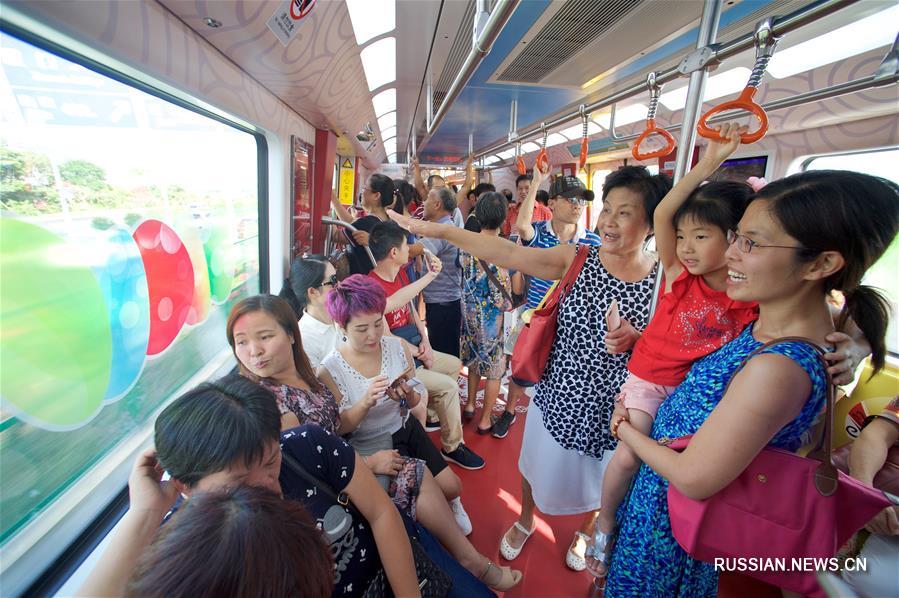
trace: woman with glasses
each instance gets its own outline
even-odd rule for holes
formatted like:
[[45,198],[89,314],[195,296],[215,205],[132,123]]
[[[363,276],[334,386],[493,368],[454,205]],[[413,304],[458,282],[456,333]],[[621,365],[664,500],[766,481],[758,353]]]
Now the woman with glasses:
[[[784,341],[748,357],[765,343],[785,337],[802,337],[826,347],[835,323],[827,302],[830,291],[841,291],[846,303],[836,323],[839,330],[851,318],[870,343],[875,373],[884,366],[888,304],[877,291],[860,283],[864,275],[890,245],[899,230],[899,185],[876,177],[843,171],[810,171],[773,182],[759,191],[747,208],[735,231],[729,233],[727,296],[737,301],[758,303],[759,318],[726,346],[695,363],[684,381],[659,407],[650,436],[631,425],[625,410],[617,407],[609,429],[644,462],[619,513],[620,534],[613,551],[605,596],[662,595],[716,595],[717,575],[712,565],[691,559],[672,536],[666,497],[669,483],[691,499],[702,500],[720,491],[738,476],[766,445],[795,452],[823,407],[828,379],[815,349],[805,342]],[[663,437],[675,438],[693,434],[688,448],[680,454],[656,442]]]

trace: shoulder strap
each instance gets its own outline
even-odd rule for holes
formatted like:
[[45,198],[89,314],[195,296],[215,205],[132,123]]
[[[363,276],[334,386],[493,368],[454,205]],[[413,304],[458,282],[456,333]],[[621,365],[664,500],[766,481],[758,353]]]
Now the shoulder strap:
[[824,496],[829,496],[836,491],[838,482],[838,472],[831,459],[832,451],[832,436],[835,389],[824,358],[825,350],[814,341],[804,337],[783,337],[768,342],[757,348],[744,358],[732,375],[725,390],[725,394],[734,378],[752,358],[770,347],[787,342],[793,342],[802,343],[811,347],[815,350],[823,368],[826,378],[824,421],[824,429],[821,437],[814,449],[809,452],[808,457],[822,462],[815,472],[815,485],[818,491]]
[[584,245],[576,242],[576,254],[570,266],[565,275],[562,279],[559,285],[562,295],[566,294],[577,279],[582,269],[589,254],[590,250],[589,246]]
[[488,264],[479,258],[476,259],[478,263],[487,275],[489,282],[493,284],[502,294],[505,300],[511,304],[514,303],[513,299],[493,273]]
[[323,480],[310,473],[295,459],[290,455],[282,451],[282,462],[292,471],[320,490],[340,505],[348,508],[353,511],[357,510],[350,500],[348,495],[344,492],[337,493],[332,487]]

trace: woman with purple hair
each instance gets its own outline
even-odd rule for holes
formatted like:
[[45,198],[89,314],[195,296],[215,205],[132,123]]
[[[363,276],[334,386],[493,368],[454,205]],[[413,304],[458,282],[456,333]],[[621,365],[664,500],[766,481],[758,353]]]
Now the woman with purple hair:
[[[400,456],[422,458],[448,501],[457,500],[461,492],[461,481],[450,469],[417,420],[408,416],[407,409],[419,400],[415,395],[426,396],[426,390],[414,377],[414,361],[412,355],[399,338],[383,334],[387,328],[384,319],[386,296],[382,287],[368,276],[352,275],[339,284],[327,299],[328,312],[346,340],[324,359],[318,374],[320,379],[337,399],[340,411],[341,434],[349,434],[348,440],[362,456],[383,450],[396,450]],[[503,591],[517,584],[522,574],[507,567],[500,568],[478,552],[466,539],[458,525],[450,523],[442,533],[432,529],[444,543],[451,554],[466,568],[492,588]]]

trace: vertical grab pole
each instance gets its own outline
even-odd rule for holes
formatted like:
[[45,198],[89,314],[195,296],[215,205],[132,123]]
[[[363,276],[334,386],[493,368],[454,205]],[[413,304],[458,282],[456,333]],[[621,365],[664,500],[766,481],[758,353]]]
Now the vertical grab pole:
[[[686,102],[683,114],[683,123],[679,141],[677,145],[676,162],[673,179],[675,184],[685,175],[689,168],[696,139],[696,127],[703,102],[704,89],[708,74],[706,68],[700,68],[691,72],[688,87]],[[721,0],[705,0],[699,28],[699,33],[696,45],[697,51],[716,42],[721,10]],[[663,273],[659,267],[650,306],[650,319],[654,313],[657,305]]]

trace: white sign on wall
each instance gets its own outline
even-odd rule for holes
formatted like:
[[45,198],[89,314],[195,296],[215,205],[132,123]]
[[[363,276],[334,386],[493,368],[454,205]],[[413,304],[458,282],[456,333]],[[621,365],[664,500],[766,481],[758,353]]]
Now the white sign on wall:
[[268,21],[267,26],[275,35],[284,46],[287,46],[297,34],[299,21],[309,13],[317,0],[284,0],[278,9]]

